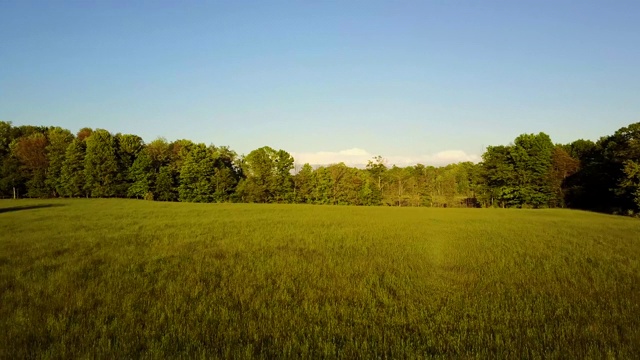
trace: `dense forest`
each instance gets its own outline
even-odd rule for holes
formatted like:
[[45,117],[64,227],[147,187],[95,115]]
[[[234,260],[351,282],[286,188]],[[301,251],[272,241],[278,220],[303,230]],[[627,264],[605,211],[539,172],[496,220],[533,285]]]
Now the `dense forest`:
[[309,164],[298,166],[288,152],[265,146],[240,156],[228,147],[208,145],[187,140],[167,141],[161,138],[146,144],[138,135],[113,134],[106,130],[83,128],[76,135],[61,127],[14,126],[9,122],[0,122],[0,198],[95,197],[126,197],[162,201],[287,203],[447,207],[508,207],[531,208],[566,207],[633,215],[640,211],[640,123],[632,124],[596,141],[577,140],[569,144],[554,144],[546,133],[520,135],[508,146],[488,146],[479,164],[465,162],[439,167],[418,165],[405,167],[389,166],[381,156],[370,160],[365,169],[350,167],[342,163],[313,167]]

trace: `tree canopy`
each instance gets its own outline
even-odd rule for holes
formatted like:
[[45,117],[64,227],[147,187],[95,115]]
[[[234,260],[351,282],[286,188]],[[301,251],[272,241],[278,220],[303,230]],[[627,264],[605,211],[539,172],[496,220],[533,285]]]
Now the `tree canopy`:
[[358,205],[463,207],[526,207],[530,208],[567,207],[621,213],[640,213],[640,123],[632,124],[596,141],[579,139],[567,144],[554,144],[546,133],[523,134],[515,138],[511,144],[486,147],[480,163],[465,162],[438,167],[421,164],[403,167],[389,166],[382,156],[373,157],[364,168],[349,167],[343,163],[314,166],[307,164],[298,165],[288,152],[265,146],[252,151],[245,156],[237,154],[228,147],[200,144],[187,140],[168,141],[164,139],[157,139],[147,144],[136,134],[113,134],[106,130],[83,128],[76,135],[60,127],[16,126],[0,120],[0,197],[126,197],[164,201],[287,203]]

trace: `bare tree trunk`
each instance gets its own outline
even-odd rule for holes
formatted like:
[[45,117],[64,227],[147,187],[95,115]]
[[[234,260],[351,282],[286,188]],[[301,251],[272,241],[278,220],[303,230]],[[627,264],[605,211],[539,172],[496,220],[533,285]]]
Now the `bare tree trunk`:
[[13,198],[14,200],[17,199],[16,190],[15,185],[13,188]]

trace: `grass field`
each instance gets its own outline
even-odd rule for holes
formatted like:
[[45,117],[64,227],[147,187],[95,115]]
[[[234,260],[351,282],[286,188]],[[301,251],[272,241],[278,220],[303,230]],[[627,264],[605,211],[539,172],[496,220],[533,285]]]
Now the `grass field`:
[[179,357],[270,358],[274,357],[389,358],[455,357],[472,358],[632,358],[640,354],[640,220],[585,212],[558,210],[450,209],[230,204],[186,204],[107,199],[103,200],[0,200],[0,358],[68,358]]

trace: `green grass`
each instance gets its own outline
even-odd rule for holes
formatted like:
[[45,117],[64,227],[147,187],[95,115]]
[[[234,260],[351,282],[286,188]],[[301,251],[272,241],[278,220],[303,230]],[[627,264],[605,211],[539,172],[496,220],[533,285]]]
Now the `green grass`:
[[491,358],[631,358],[640,354],[640,220],[585,212],[558,210],[448,209],[278,205],[165,203],[114,199],[98,200],[0,201],[0,358],[137,358],[196,357],[247,358],[298,357],[361,358],[472,357]]

